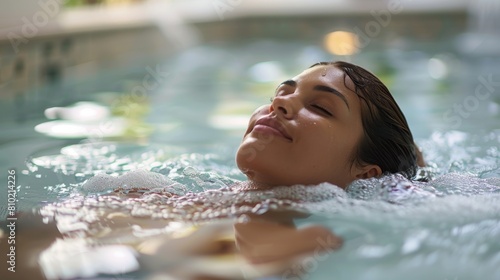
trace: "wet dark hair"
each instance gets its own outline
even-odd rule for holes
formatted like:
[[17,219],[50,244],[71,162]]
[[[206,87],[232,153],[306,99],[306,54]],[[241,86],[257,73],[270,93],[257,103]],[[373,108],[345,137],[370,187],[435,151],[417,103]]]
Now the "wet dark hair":
[[[361,165],[372,164],[378,165],[381,169],[383,173],[400,173],[409,179],[415,175],[417,168],[417,153],[412,134],[410,130],[405,117],[388,89],[375,75],[363,68],[353,64],[341,61],[334,62],[320,62],[311,66],[311,68],[320,65],[333,66],[343,71],[352,81],[355,87],[353,90],[361,100],[361,115],[364,133],[352,157],[352,163]],[[348,89],[349,87],[346,82],[346,76],[343,81]]]

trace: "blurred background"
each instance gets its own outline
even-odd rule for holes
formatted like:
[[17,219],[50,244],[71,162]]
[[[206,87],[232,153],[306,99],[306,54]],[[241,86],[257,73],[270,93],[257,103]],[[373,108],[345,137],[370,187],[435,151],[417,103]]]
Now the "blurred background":
[[500,2],[493,0],[420,0],[304,0],[118,0],[0,0],[0,165],[3,171],[12,166],[22,170],[33,155],[46,153],[51,149],[85,141],[120,140],[182,146],[195,151],[211,145],[236,146],[244,130],[250,113],[258,106],[268,102],[278,83],[297,74],[317,61],[344,60],[358,64],[372,71],[386,83],[405,113],[416,138],[426,138],[437,130],[489,131],[498,128],[500,112]]

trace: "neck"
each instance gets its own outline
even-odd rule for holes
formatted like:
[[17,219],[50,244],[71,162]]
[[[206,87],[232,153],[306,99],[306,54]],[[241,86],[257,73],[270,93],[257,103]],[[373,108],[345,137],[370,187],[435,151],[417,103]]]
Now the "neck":
[[274,186],[271,186],[271,185],[258,182],[252,180],[248,180],[240,183],[236,186],[235,185],[235,189],[244,191],[249,190],[268,190],[272,188]]

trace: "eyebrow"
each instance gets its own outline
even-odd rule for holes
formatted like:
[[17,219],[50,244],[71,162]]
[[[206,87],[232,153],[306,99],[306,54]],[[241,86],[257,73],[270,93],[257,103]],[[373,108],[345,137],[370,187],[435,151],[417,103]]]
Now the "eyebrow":
[[288,85],[294,87],[298,86],[297,85],[296,81],[292,80],[287,80],[283,82],[279,85],[278,86],[278,87],[282,85]]
[[[325,92],[332,93],[337,96],[341,98],[346,105],[349,110],[350,110],[350,107],[348,102],[345,96],[337,90],[331,87],[322,85],[317,85],[313,87],[313,90],[321,91]],[[282,85],[286,85],[290,86],[295,87],[297,86],[297,82],[293,80],[287,80],[283,82],[282,82],[278,87]]]

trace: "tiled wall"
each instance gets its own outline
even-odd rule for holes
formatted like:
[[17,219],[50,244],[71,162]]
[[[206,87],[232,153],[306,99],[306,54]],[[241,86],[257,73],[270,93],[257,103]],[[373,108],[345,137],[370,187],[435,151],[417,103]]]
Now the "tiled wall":
[[[8,39],[0,39],[0,122],[13,120],[21,121],[42,116],[44,107],[67,105],[73,100],[78,100],[93,91],[121,90],[111,87],[124,77],[118,74],[153,65],[169,54],[173,47],[155,26],[147,27],[143,26],[134,28],[87,33],[72,34],[30,39],[29,43],[20,45],[20,50],[17,54]],[[240,18],[209,22],[193,23],[199,31],[204,42],[244,42],[266,38],[276,40],[299,40],[321,45],[326,34],[339,28],[359,28],[363,30],[367,23],[376,20],[371,14],[363,15],[321,15],[298,17],[289,16],[277,17]],[[424,51],[426,42],[442,41],[452,43],[453,38],[467,29],[467,16],[465,12],[393,15],[389,24],[381,28],[379,34],[373,37],[367,49],[390,47],[390,43],[400,43],[402,38],[411,40],[410,45]]]
[[247,41],[257,38],[292,40],[302,40],[321,44],[324,36],[330,32],[338,30],[351,31],[361,31],[361,36],[369,37],[374,45],[384,46],[389,41],[393,39],[411,39],[424,43],[453,37],[467,30],[467,10],[445,12],[405,14],[392,14],[388,19],[386,14],[382,20],[369,13],[363,14],[329,14],[298,17],[290,16],[269,16],[238,18],[196,24],[205,41],[216,41],[235,40]]
[[11,42],[6,38],[0,41],[0,122],[22,121],[40,117],[43,113],[43,108],[50,106],[62,106],[83,98],[93,90],[113,90],[102,80],[108,77],[113,80],[109,84],[116,83],[115,79],[120,79],[121,74],[145,67],[169,55],[169,46],[167,41],[154,26],[119,30],[87,33],[83,32],[76,34],[64,34],[39,38],[32,38],[26,43],[19,44],[17,53]]

